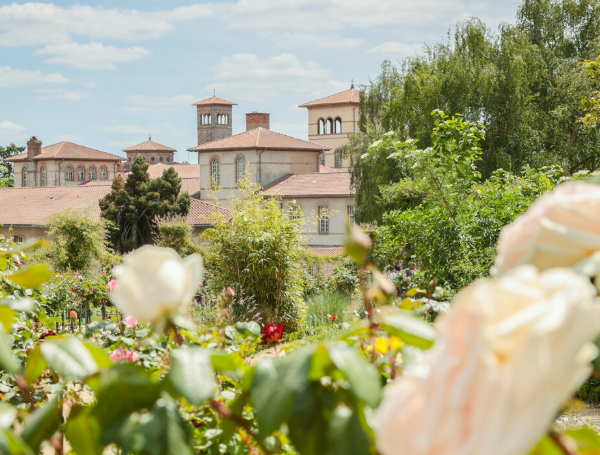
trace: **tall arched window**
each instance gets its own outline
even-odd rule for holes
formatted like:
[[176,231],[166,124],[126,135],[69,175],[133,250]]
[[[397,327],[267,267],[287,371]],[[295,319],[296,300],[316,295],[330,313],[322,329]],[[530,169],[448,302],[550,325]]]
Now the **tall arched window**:
[[23,187],[27,187],[27,169],[25,168],[23,168],[22,175],[22,185]]
[[342,158],[340,150],[336,150],[335,153],[335,168],[341,168],[342,166]]
[[246,169],[245,168],[245,161],[243,157],[239,157],[236,161],[236,182],[238,183],[244,180],[245,176]]
[[221,124],[222,120],[222,118],[221,114],[218,114],[217,117],[217,124]]
[[161,162],[163,162],[163,157],[159,157],[159,162],[163,163]]
[[328,120],[327,118],[325,129],[325,134],[332,134],[333,124],[333,122],[331,118],[329,118]]
[[212,118],[211,114],[208,114],[207,117],[207,124],[212,124],[212,120],[211,116]]
[[219,170],[220,164],[217,158],[214,158],[211,162],[211,185],[215,186],[219,186],[220,182],[220,174]]
[[336,118],[335,121],[335,127],[334,131],[337,135],[338,134],[342,132],[342,123],[340,118]]
[[100,180],[105,181],[106,181],[108,177],[108,173],[106,168],[105,167],[101,167],[100,170]]
[[318,134],[320,135],[324,134],[325,129],[324,125],[324,121],[323,119],[319,119],[318,122]]
[[81,181],[85,180],[85,169],[81,166],[77,168],[77,177],[79,181]]
[[89,181],[90,180],[96,180],[97,178],[96,173],[96,169],[93,167],[91,167],[88,172]]
[[41,185],[42,187],[46,187],[47,185],[47,171],[45,166],[41,168],[41,173],[40,171],[41,177]]
[[66,180],[70,181],[74,180],[74,172],[72,167],[70,166],[69,165],[66,169],[65,176]]
[[224,125],[225,124],[229,124],[229,115],[227,114],[223,116],[225,117]]

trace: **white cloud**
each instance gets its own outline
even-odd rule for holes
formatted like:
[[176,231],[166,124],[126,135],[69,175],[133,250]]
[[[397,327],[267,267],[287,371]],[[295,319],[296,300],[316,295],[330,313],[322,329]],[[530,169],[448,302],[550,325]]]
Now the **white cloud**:
[[287,52],[278,56],[266,57],[260,57],[254,54],[235,54],[230,57],[224,57],[221,62],[212,68],[215,72],[214,83],[207,87],[237,98],[259,102],[275,97],[302,96],[313,96],[317,97],[326,93],[334,93],[348,88],[348,83],[331,80],[330,71],[313,62],[300,62],[296,56]]
[[340,48],[351,49],[359,47],[364,41],[363,39],[344,38],[337,34],[320,35],[312,33],[287,33],[287,32],[277,36],[274,40],[276,45],[283,48],[308,48],[321,49],[325,48],[342,49]]
[[57,73],[45,74],[40,71],[35,71],[25,70],[9,67],[11,66],[0,67],[0,87],[9,87],[21,85],[25,85],[49,83],[65,83],[70,81],[68,79]]
[[385,54],[389,56],[393,56],[402,57],[411,56],[418,52],[423,50],[423,44],[410,44],[399,42],[386,42],[369,49],[367,52],[372,53],[376,53]]
[[13,141],[15,141],[26,138],[25,130],[26,130],[25,126],[15,123],[8,121],[0,121],[0,138],[7,139]]
[[158,38],[174,28],[173,21],[194,20],[213,16],[223,7],[213,4],[200,4],[178,8],[168,11],[144,12],[116,8],[108,9],[77,4],[67,8],[48,3],[29,3],[21,4],[14,3],[0,7],[0,46],[15,47],[70,43],[75,35],[91,39],[106,39],[131,41]]
[[56,55],[46,60],[47,63],[66,64],[76,68],[91,69],[101,69],[116,70],[114,62],[125,62],[139,59],[147,56],[150,53],[142,47],[138,47],[120,48],[112,46],[106,46],[100,43],[81,44],[73,42],[61,44],[50,44],[36,52],[37,55]]
[[91,96],[86,92],[77,92],[64,89],[36,89],[35,92],[41,94],[37,97],[42,100],[51,99],[63,99],[71,101],[79,101],[86,98],[88,98]]
[[147,112],[158,113],[184,106],[188,106],[199,100],[197,96],[191,95],[159,96],[155,96],[133,95],[126,98],[127,102],[131,105],[123,109],[127,112],[137,113],[142,112]]
[[[95,130],[107,132],[131,135],[135,135],[148,136],[149,134],[164,135],[174,135],[172,136],[190,134],[194,129],[187,127],[181,127],[165,122],[162,123],[148,126],[130,125],[121,124],[115,125],[108,125],[94,128]],[[141,142],[141,140],[136,142],[137,143]]]

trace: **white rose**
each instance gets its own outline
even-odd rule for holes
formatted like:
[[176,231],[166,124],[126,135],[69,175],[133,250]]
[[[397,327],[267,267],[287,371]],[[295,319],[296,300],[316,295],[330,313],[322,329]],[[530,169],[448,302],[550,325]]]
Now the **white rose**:
[[387,387],[378,414],[377,446],[383,455],[525,455],[549,428],[561,406],[587,377],[590,371],[590,363],[597,351],[591,342],[600,330],[600,304],[595,301],[596,291],[586,278],[568,269],[554,269],[539,273],[534,267],[525,265],[517,268],[503,278],[477,282],[460,293],[450,314],[442,317],[439,323],[440,336],[432,350],[413,366],[407,368],[406,376],[399,378]]
[[581,182],[568,182],[558,186],[554,191],[542,195],[525,213],[503,229],[500,235],[496,262],[492,272],[496,274],[502,274],[514,266],[527,263],[535,265],[540,271],[555,267],[568,267],[576,264],[600,249],[600,186]]
[[173,312],[182,311],[192,300],[198,289],[198,283],[202,277],[202,259],[200,255],[194,254],[183,259],[172,249],[146,245],[125,256],[123,264],[115,267],[112,272],[118,281],[118,286],[111,292],[111,299],[118,309],[125,314],[132,316],[140,322],[156,322]]

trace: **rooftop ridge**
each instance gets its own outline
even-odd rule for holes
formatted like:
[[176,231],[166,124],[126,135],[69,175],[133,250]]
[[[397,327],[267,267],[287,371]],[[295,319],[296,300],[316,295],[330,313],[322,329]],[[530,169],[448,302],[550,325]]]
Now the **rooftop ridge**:
[[[307,107],[310,105],[318,105],[315,103],[328,99],[326,98],[331,98],[344,93],[349,92],[355,91],[359,93],[361,92],[359,90],[354,88],[350,88],[350,89],[345,90],[329,95],[322,97],[318,99],[307,102],[299,105],[298,107]],[[353,101],[349,100],[351,101],[341,101],[334,103],[330,103],[332,104],[353,103],[351,104],[358,103],[358,101]]]

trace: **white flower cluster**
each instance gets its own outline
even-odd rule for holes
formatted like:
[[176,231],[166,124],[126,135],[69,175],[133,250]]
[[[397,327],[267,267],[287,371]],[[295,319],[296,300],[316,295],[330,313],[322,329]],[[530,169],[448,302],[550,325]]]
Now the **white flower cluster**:
[[529,452],[554,420],[561,406],[590,373],[590,362],[598,353],[592,342],[600,331],[600,304],[597,300],[597,291],[588,278],[576,272],[578,263],[588,260],[600,249],[600,187],[580,182],[568,182],[540,198],[526,213],[504,229],[500,237],[494,279],[478,281],[461,292],[453,304],[452,313],[440,317],[438,325],[440,333],[435,347],[387,388],[378,415],[377,444],[382,455],[523,455]]

